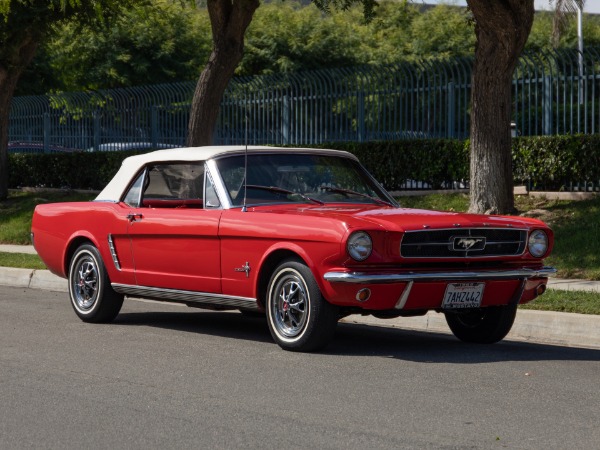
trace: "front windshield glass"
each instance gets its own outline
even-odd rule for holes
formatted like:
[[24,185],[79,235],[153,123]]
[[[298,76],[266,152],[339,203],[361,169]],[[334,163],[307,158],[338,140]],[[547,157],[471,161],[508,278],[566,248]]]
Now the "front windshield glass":
[[356,161],[348,158],[329,155],[301,154],[267,154],[248,154],[247,181],[246,186],[244,176],[246,172],[244,168],[245,155],[238,155],[219,159],[217,163],[221,176],[234,206],[242,206],[246,194],[246,204],[281,203],[291,202],[342,203],[390,204],[389,198]]

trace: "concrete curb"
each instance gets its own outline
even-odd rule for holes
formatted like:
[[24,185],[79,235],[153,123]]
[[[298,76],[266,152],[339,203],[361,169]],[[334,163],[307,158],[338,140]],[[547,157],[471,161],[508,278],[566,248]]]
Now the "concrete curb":
[[32,274],[30,283],[28,287],[32,289],[43,289],[53,291],[64,292],[68,292],[67,280],[63,278],[57,276],[53,274],[47,270],[35,270]]
[[[548,288],[570,291],[583,291],[600,292],[600,282],[596,281],[592,281],[571,279],[566,279],[550,278],[548,282]],[[0,247],[0,252],[34,254],[38,254],[37,253],[32,245],[6,245],[2,244]]]
[[61,292],[68,292],[67,280],[57,276],[46,270],[38,270],[24,269],[5,267],[0,267],[0,285],[36,289],[42,289]]
[[0,285],[10,286],[17,287],[23,287],[28,288],[31,282],[31,279],[35,271],[28,269],[22,269],[6,267],[2,267],[0,270]]
[[[513,327],[506,338],[507,340],[573,347],[600,349],[600,316],[546,311],[523,310],[519,309]],[[341,322],[418,331],[428,331],[438,333],[451,334],[443,315],[435,312],[429,312],[424,316],[407,318],[385,319],[380,319],[370,316],[359,316],[355,315],[344,318]]]
[[548,281],[548,288],[550,289],[568,291],[581,291],[596,292],[600,292],[600,282],[596,281],[569,279],[550,278]]
[[[519,310],[513,327],[506,339],[511,340],[522,341],[565,346],[600,349],[600,316],[542,311]],[[424,316],[407,318],[385,319],[378,319],[371,316],[352,315],[341,320],[344,322],[372,326],[387,327],[418,331],[426,331],[451,334],[442,314],[430,312]],[[59,277],[46,270],[36,270],[0,267],[0,285],[24,288],[41,289],[67,293],[67,280]],[[564,286],[560,281],[573,283],[573,280],[559,280],[559,285]]]

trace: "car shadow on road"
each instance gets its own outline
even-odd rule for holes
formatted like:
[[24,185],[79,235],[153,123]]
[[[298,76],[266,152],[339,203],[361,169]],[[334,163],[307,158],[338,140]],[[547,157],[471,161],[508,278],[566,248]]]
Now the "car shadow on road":
[[[506,361],[600,361],[600,349],[590,349],[505,340],[493,345],[468,344],[459,341],[450,334],[417,331],[356,324],[340,323],[337,328],[335,338],[320,354],[325,355],[382,357],[415,362],[434,363],[473,364]],[[113,323],[117,325],[132,326],[147,326],[178,331],[252,341],[258,344],[273,344],[265,318],[255,317],[248,317],[236,312],[220,312],[183,310],[179,312],[166,311],[156,312],[122,312]]]
[[266,343],[273,342],[267,327],[266,318],[248,317],[236,312],[224,312],[202,311],[195,309],[184,309],[180,312],[128,312],[119,314],[113,323],[114,325],[145,326],[154,327],[178,331],[254,341]]
[[335,340],[325,349],[325,353],[349,355],[370,355],[426,363],[474,364],[505,361],[600,361],[600,349],[578,348],[519,341],[505,340],[492,345],[472,344],[461,342],[450,334],[408,330],[356,324],[338,324]]

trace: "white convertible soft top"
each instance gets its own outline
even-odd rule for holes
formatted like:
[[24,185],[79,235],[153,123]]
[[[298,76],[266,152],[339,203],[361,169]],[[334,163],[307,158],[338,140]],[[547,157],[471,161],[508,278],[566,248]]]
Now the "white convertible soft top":
[[308,152],[334,154],[342,155],[356,159],[354,155],[344,151],[301,148],[290,148],[259,146],[208,146],[204,147],[194,147],[167,149],[133,156],[124,159],[120,169],[95,199],[97,201],[109,201],[118,202],[121,198],[123,193],[143,166],[153,162],[168,162],[206,161],[216,157],[232,153],[242,153],[247,150],[249,154],[267,152],[290,153]]

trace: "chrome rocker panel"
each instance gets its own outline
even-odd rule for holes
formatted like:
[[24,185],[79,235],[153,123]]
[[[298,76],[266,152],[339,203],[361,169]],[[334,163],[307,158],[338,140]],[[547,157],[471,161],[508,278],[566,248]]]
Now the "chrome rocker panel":
[[144,286],[140,286],[111,283],[112,288],[118,293],[133,297],[148,298],[157,300],[184,303],[199,307],[214,307],[251,310],[259,310],[257,300],[253,298],[240,297],[209,293],[182,290],[168,289]]
[[545,267],[535,270],[526,268],[507,270],[483,271],[460,271],[416,273],[412,272],[396,274],[386,274],[354,272],[328,272],[324,275],[324,279],[330,282],[366,284],[381,284],[418,281],[454,281],[483,279],[489,280],[541,278],[551,277],[556,275],[557,269],[550,267]]

